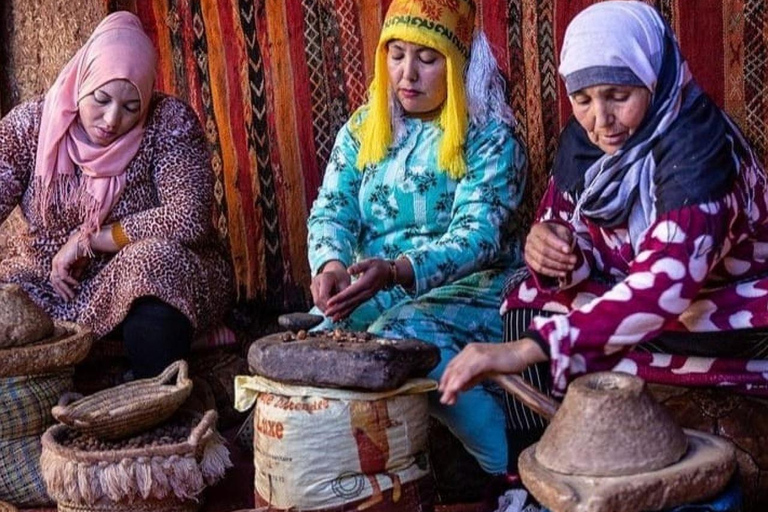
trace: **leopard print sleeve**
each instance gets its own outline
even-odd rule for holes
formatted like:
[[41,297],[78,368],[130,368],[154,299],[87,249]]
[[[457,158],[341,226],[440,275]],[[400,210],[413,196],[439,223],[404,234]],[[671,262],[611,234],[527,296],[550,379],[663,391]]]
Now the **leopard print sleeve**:
[[203,131],[195,113],[183,100],[161,95],[149,117],[141,150],[131,165],[137,176],[146,175],[144,171],[149,170],[149,178],[155,205],[132,213],[119,220],[128,239],[132,242],[151,237],[176,240],[189,245],[201,241],[211,233],[211,212],[213,197],[213,170]]
[[21,199],[29,183],[30,178],[34,170],[34,166],[42,104],[38,100],[20,104],[9,112],[0,122],[0,223],[4,221]]

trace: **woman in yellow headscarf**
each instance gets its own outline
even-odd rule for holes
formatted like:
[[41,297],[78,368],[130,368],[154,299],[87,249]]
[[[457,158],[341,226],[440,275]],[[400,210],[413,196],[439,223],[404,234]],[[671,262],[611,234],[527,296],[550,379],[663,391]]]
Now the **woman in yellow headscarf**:
[[[440,348],[442,361],[429,375],[436,380],[467,339],[501,340],[502,325],[497,306],[506,270],[522,263],[515,233],[515,212],[524,188],[524,152],[513,134],[512,114],[504,99],[503,81],[483,33],[474,34],[475,5],[471,0],[394,0],[386,14],[375,58],[375,72],[368,101],[339,132],[322,185],[309,220],[309,258],[313,275],[312,288],[315,310],[327,318],[318,329],[341,328],[367,331],[390,338],[419,338]],[[477,387],[450,409],[433,400],[432,413],[452,430],[488,474],[505,473],[508,459],[503,409],[483,387]]]

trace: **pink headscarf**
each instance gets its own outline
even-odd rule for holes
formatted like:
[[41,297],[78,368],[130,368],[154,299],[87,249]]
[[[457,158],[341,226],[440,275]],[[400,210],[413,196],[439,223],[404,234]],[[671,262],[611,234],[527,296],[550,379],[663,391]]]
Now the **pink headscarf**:
[[[45,223],[47,223],[47,208],[78,201],[83,220],[80,231],[81,239],[90,251],[89,235],[97,231],[117,201],[125,186],[125,170],[139,148],[144,132],[144,127],[155,78],[156,53],[137,16],[127,12],[116,12],[106,17],[96,28],[86,43],[65,66],[45,96],[36,157],[35,178],[38,189],[37,206]],[[132,83],[138,91],[141,105],[139,122],[127,132],[107,146],[99,146],[90,142],[78,120],[78,102],[106,83],[117,79],[123,79]],[[79,166],[84,176],[79,183],[74,174],[75,165]]]

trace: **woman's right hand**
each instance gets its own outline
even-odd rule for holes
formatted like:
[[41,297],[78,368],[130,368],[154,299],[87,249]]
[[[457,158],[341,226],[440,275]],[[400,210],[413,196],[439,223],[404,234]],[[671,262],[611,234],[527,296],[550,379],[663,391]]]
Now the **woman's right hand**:
[[339,261],[334,260],[328,262],[323,266],[321,271],[312,279],[311,286],[311,291],[314,304],[324,313],[326,309],[328,300],[335,295],[348,287],[351,283],[351,277],[347,271],[346,267]]
[[515,343],[471,343],[464,347],[459,354],[450,360],[440,379],[438,390],[441,394],[440,402],[447,405],[455,404],[459,394],[472,388],[483,380],[499,374],[513,374],[520,373],[532,364],[547,361],[547,357],[537,343],[529,338],[523,338]]
[[570,227],[557,223],[544,221],[533,225],[526,239],[524,252],[525,260],[532,270],[543,275],[558,278],[566,277],[566,273],[574,270],[577,259],[573,249],[575,239]]
[[51,266],[50,279],[51,285],[58,295],[67,301],[74,299],[79,280],[89,262],[81,247],[80,242],[80,234],[78,230],[70,237],[53,258]]

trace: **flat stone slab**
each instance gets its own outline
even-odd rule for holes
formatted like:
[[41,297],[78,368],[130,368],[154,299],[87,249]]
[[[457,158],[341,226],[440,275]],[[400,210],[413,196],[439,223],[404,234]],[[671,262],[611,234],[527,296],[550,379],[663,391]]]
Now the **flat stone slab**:
[[276,381],[297,385],[382,391],[398,389],[407,379],[426,376],[441,360],[437,347],[417,339],[385,339],[363,332],[350,332],[337,330],[310,332],[302,331],[271,334],[253,342],[248,351],[248,364],[253,373]]
[[660,470],[624,476],[608,477],[580,476],[557,473],[546,468],[536,459],[537,443],[523,451],[518,460],[518,465],[523,483],[539,502],[554,512],[638,512],[666,509],[716,496],[728,483],[736,467],[735,451],[731,443],[720,437],[693,430],[683,430],[688,438],[688,450],[681,460]]

